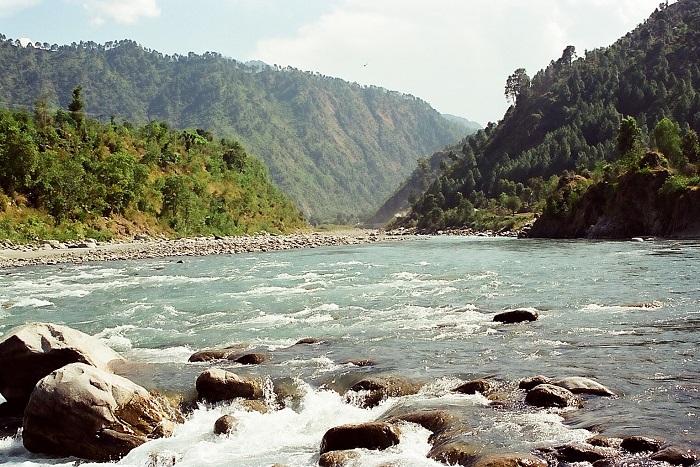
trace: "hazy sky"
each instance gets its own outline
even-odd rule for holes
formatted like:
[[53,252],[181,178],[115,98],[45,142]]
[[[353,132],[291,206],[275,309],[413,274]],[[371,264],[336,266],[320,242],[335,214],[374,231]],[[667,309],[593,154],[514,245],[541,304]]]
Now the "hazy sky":
[[129,38],[146,47],[168,54],[213,51],[241,61],[255,60],[317,72],[364,84],[371,84],[416,96],[428,102],[440,112],[459,115],[484,124],[501,119],[508,105],[504,96],[505,79],[517,68],[525,68],[530,76],[560,56],[566,45],[574,45],[579,55],[590,49],[609,45],[649,17],[661,0],[240,0],[0,0],[0,32],[11,38],[61,44],[91,40],[100,43]]

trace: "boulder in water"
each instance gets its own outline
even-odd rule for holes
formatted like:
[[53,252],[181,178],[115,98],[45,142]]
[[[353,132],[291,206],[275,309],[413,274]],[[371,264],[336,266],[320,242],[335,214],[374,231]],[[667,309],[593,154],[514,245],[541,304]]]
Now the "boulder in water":
[[325,433],[322,440],[320,450],[322,454],[332,451],[338,451],[362,448],[372,450],[384,450],[399,443],[400,439],[400,431],[396,426],[389,423],[379,422],[371,422],[367,423],[350,425],[344,425],[332,428]]
[[398,397],[415,394],[419,391],[421,386],[419,383],[403,378],[392,376],[373,376],[361,380],[354,384],[346,394],[347,399],[359,398],[359,405],[365,408],[369,408],[374,407],[384,400],[389,397]]
[[697,452],[690,449],[677,446],[668,446],[651,455],[649,459],[657,461],[666,462],[672,465],[692,466],[699,461],[700,457]]
[[466,382],[453,389],[453,392],[458,392],[464,394],[470,394],[468,395],[479,393],[484,394],[488,392],[491,388],[491,384],[488,380],[482,379],[479,379]]
[[569,463],[580,462],[587,462],[592,463],[615,456],[618,452],[613,449],[599,447],[586,444],[571,444],[557,447],[555,450],[555,457],[561,461]]
[[615,393],[601,384],[589,378],[581,377],[565,377],[567,378],[562,378],[551,381],[551,384],[565,388],[575,394],[589,394],[603,396],[615,396]]
[[506,324],[512,324],[524,322],[529,322],[537,320],[540,314],[535,311],[527,309],[517,309],[515,310],[511,310],[500,313],[494,316],[493,321],[496,322],[500,322]]
[[74,363],[63,367],[47,376],[37,383],[24,413],[23,443],[30,452],[66,457],[73,456],[98,461],[118,460],[132,449],[151,439],[170,435],[176,423],[183,421],[178,411],[171,407],[165,399],[152,393],[124,378],[83,363]]
[[37,382],[55,370],[71,363],[84,363],[106,371],[109,369],[109,362],[115,360],[123,360],[121,356],[98,339],[66,326],[44,323],[30,323],[9,332],[0,343],[0,393],[9,401],[16,400],[26,403]]
[[260,381],[253,379],[244,379],[231,372],[216,368],[211,368],[200,374],[196,381],[196,387],[199,399],[214,403],[226,400],[230,400],[238,398],[251,399],[259,399],[263,396],[262,385]]
[[551,384],[551,379],[546,377],[542,375],[537,375],[532,377],[526,378],[519,382],[519,389],[529,390],[528,391],[541,384]]
[[564,388],[550,384],[540,384],[528,392],[525,400],[528,404],[540,407],[581,407],[582,404],[579,398],[570,391]]
[[649,452],[656,452],[660,450],[664,443],[663,440],[642,436],[631,436],[623,439],[620,447],[632,453]]
[[224,415],[216,420],[214,427],[214,433],[219,435],[224,434],[228,434],[237,430],[237,419],[231,415]]
[[261,364],[270,359],[267,355],[259,353],[249,353],[235,358],[235,362],[245,365],[254,365]]
[[318,464],[319,467],[344,467],[354,465],[353,463],[360,455],[354,451],[329,451],[320,456]]
[[478,459],[473,465],[473,467],[547,467],[548,463],[544,460],[534,456],[526,454],[514,453],[502,453],[498,454],[486,455]]

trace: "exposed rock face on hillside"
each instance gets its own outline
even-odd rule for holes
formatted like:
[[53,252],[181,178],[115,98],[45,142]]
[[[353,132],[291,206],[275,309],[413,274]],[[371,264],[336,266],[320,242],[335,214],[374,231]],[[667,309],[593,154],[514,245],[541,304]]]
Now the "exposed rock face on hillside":
[[671,238],[697,237],[700,233],[700,191],[694,186],[679,192],[664,193],[662,188],[671,174],[669,170],[661,165],[658,153],[648,153],[641,161],[639,170],[626,172],[618,177],[615,183],[601,182],[592,185],[581,191],[581,186],[586,184],[583,177],[562,178],[558,189],[559,199],[570,201],[557,209],[548,208],[535,223],[529,233],[530,238],[574,238],[615,239],[651,236]]

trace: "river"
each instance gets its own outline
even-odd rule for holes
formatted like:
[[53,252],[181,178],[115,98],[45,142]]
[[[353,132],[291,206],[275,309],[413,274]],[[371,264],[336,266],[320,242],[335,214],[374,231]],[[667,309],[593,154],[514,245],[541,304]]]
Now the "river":
[[[236,402],[197,407],[171,438],[151,441],[132,451],[119,465],[167,465],[163,459],[176,459],[178,466],[267,466],[277,463],[294,466],[316,465],[321,437],[331,426],[375,420],[404,406],[457,408],[469,421],[475,443],[509,452],[584,440],[598,433],[608,436],[642,434],[700,448],[700,359],[700,243],[691,241],[605,242],[532,240],[471,237],[425,237],[405,241],[263,253],[196,257],[180,260],[140,260],[0,270],[0,337],[16,326],[36,320],[64,324],[100,338],[132,363],[127,375],[143,385],[185,393],[194,391],[194,380],[209,364],[186,362],[194,351],[244,343],[272,357],[260,366],[222,365],[227,369],[295,387],[296,399],[267,413],[247,412]],[[511,409],[495,410],[484,396],[455,394],[450,390],[463,381],[486,376],[499,383],[507,398],[518,399],[517,381],[540,373],[549,377],[582,376],[592,378],[618,393],[618,398],[588,397],[582,410],[544,410],[513,403]],[[422,382],[424,388],[416,395],[388,399],[373,409],[360,408],[335,390],[347,382],[372,374],[395,375]],[[427,459],[429,432],[415,425],[403,428],[400,444],[384,452],[362,452],[359,464],[442,465]],[[0,465],[74,465],[75,459],[52,459],[26,452],[19,436],[0,439]],[[515,308],[537,309],[538,321],[506,326],[493,322],[494,313]],[[221,414],[232,414],[240,421],[236,433],[216,437],[211,428]],[[306,336],[324,342],[300,347],[293,344]],[[349,360],[371,359],[375,366],[357,367]]]

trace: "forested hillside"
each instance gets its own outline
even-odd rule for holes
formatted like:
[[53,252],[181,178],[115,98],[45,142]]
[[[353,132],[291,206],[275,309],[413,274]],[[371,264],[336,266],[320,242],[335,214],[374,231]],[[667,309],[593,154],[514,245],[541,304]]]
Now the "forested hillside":
[[172,236],[217,235],[234,235],[264,231],[276,233],[304,229],[307,225],[294,203],[271,182],[266,168],[261,161],[248,155],[239,142],[229,139],[215,140],[211,132],[203,130],[174,130],[165,123],[154,121],[140,127],[124,121],[105,123],[86,117],[80,88],[75,88],[67,110],[51,111],[44,101],[38,101],[33,112],[0,110],[0,238],[18,241],[54,238],[64,240],[92,237],[101,240],[143,233]]
[[605,163],[617,160],[621,155],[617,139],[621,121],[626,116],[632,116],[640,127],[640,147],[657,148],[652,130],[665,118],[679,125],[679,138],[691,138],[700,128],[700,0],[681,0],[669,6],[662,5],[646,22],[609,47],[578,53],[574,46],[567,47],[559,58],[530,78],[525,69],[517,69],[506,81],[505,95],[514,103],[499,123],[490,125],[454,148],[456,161],[444,169],[439,178],[413,206],[411,213],[397,225],[437,228],[470,225],[479,209],[500,210],[505,213],[543,208],[546,196],[559,184],[557,176],[567,171],[603,170]]
[[18,41],[2,37],[0,44],[0,107],[31,109],[35,100],[43,98],[50,108],[66,108],[73,87],[81,86],[88,115],[107,123],[112,115],[118,123],[125,119],[142,125],[152,120],[170,122],[174,129],[208,128],[219,137],[235,137],[254,155],[265,161],[275,182],[294,199],[305,214],[313,220],[351,221],[374,211],[413,170],[418,159],[466,136],[464,123],[450,122],[421,99],[375,87],[365,87],[313,73],[257,63],[247,65],[214,53],[167,56],[127,40],[102,44],[90,42],[61,46],[38,42],[23,48]]

